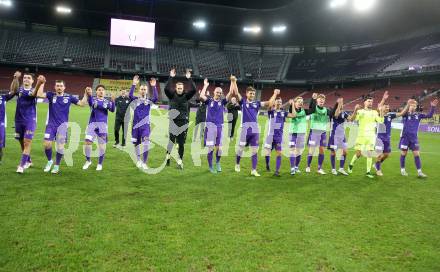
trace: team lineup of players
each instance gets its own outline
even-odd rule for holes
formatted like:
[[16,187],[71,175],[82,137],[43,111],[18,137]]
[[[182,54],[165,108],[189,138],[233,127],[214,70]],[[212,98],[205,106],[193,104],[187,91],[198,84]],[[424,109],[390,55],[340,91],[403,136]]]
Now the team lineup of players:
[[[362,106],[357,104],[352,114],[345,111],[343,98],[339,98],[333,108],[325,107],[325,95],[314,93],[308,108],[304,108],[304,98],[297,97],[283,104],[279,89],[275,89],[271,98],[267,101],[257,101],[254,87],[248,87],[243,98],[239,91],[236,78],[231,75],[229,91],[225,97],[220,87],[215,88],[213,96],[209,97],[206,92],[210,82],[205,79],[203,88],[200,93],[200,99],[206,104],[206,121],[204,131],[204,144],[208,151],[207,158],[210,172],[214,173],[221,172],[222,140],[226,104],[234,97],[238,99],[242,114],[241,129],[236,157],[235,171],[240,172],[240,163],[245,147],[249,147],[251,151],[252,168],[251,176],[260,176],[257,170],[260,130],[258,122],[259,111],[263,107],[268,108],[269,130],[263,145],[265,151],[266,170],[270,172],[270,154],[276,150],[276,163],[275,176],[280,176],[281,161],[284,130],[286,121],[290,122],[289,143],[290,175],[300,173],[299,165],[306,145],[308,146],[306,173],[311,172],[311,164],[316,150],[319,154],[317,172],[322,175],[326,174],[322,167],[326,148],[330,150],[331,173],[335,175],[347,175],[352,172],[356,161],[362,156],[367,157],[366,177],[374,178],[372,172],[374,151],[380,151],[374,166],[377,176],[383,176],[381,166],[391,153],[391,123],[394,118],[402,117],[403,127],[399,143],[401,175],[406,176],[405,163],[407,152],[412,150],[419,177],[427,177],[422,171],[419,148],[418,135],[419,124],[422,119],[432,117],[438,104],[438,99],[431,102],[431,108],[428,114],[417,113],[417,101],[409,100],[404,108],[398,113],[390,113],[386,103],[388,96],[387,91],[375,110],[372,96],[365,96]],[[37,121],[36,112],[37,98],[46,98],[49,104],[48,115],[44,137],[44,149],[48,161],[43,172],[59,173],[67,136],[70,106],[74,104],[83,107],[88,105],[91,110],[84,143],[85,164],[82,169],[86,170],[92,165],[91,156],[93,142],[97,141],[99,156],[96,171],[102,171],[108,137],[108,112],[115,112],[115,98],[107,99],[104,85],[97,85],[94,96],[91,88],[87,87],[81,100],[65,92],[66,84],[61,79],[55,82],[54,91],[44,91],[46,80],[43,75],[37,77],[35,87],[33,74],[16,72],[13,77],[9,93],[0,97],[0,163],[2,158],[6,140],[6,102],[17,96],[15,116],[15,138],[20,142],[22,154],[16,173],[22,173],[33,164],[30,155]],[[148,169],[148,154],[150,146],[150,115],[151,107],[158,99],[157,81],[153,78],[147,83],[141,83],[138,75],[134,76],[129,95],[130,106],[133,110],[132,142],[135,147],[138,168]],[[170,102],[169,143],[167,149],[167,165],[170,165],[171,151],[177,143],[179,156],[177,163],[179,169],[183,169],[184,146],[189,122],[189,101],[197,92],[189,70],[185,76],[191,86],[191,90],[185,90],[184,82],[175,80],[176,72],[173,68],[165,88],[165,93]],[[358,123],[358,132],[355,145],[355,153],[345,171],[347,144],[344,125],[346,121]],[[134,96],[134,91],[139,84],[140,97]],[[52,157],[54,141],[56,146],[55,162]],[[327,142],[327,128],[330,123],[331,131]],[[216,155],[215,168],[213,163],[214,151]],[[335,167],[338,154],[339,168]]]

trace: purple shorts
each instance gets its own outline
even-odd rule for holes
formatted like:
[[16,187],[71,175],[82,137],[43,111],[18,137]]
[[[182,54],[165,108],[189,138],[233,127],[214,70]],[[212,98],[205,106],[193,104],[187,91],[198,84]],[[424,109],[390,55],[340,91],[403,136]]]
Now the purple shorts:
[[4,148],[6,143],[6,132],[4,124],[0,124],[0,148]]
[[280,137],[268,136],[265,143],[264,148],[273,150],[274,149],[277,151],[281,151],[282,149],[282,138]]
[[144,126],[132,129],[132,143],[134,144],[138,144],[150,138],[150,126],[148,125],[144,125]]
[[375,149],[377,152],[386,153],[391,153],[391,144],[390,139],[385,139],[377,137]]
[[301,149],[305,147],[305,133],[293,133],[290,135],[290,139],[289,146],[291,148],[296,147],[294,148],[299,148]]
[[46,126],[44,138],[47,141],[55,141],[55,140],[59,143],[66,143],[67,141],[67,134],[68,136],[67,126],[61,125],[59,127],[53,126]]
[[260,135],[258,129],[256,133],[254,128],[254,130],[250,127],[246,129],[246,130],[242,128],[239,145],[241,146],[245,146],[258,147],[259,145],[259,139]]
[[204,145],[208,147],[219,146],[221,146],[222,142],[222,126],[213,126],[207,125],[209,126],[205,128],[204,141]]
[[347,145],[345,136],[343,137],[338,136],[333,134],[333,135],[330,136],[328,144],[328,149],[332,151],[334,151],[339,150],[337,149],[343,150],[347,149]]
[[309,136],[308,139],[308,146],[311,147],[315,147],[319,146],[320,147],[324,147],[327,145],[326,142],[326,131],[314,130],[310,130]]
[[32,140],[33,139],[36,127],[36,123],[34,122],[30,122],[32,123],[16,123],[15,126],[15,137],[17,140],[26,139]]
[[403,135],[405,136],[401,136],[399,144],[399,149],[407,151],[405,150],[419,151],[420,146],[419,145],[418,139],[415,135],[415,137],[411,137],[407,136]]
[[103,144],[107,143],[108,138],[107,127],[106,125],[97,125],[93,123],[89,124],[86,130],[86,134],[85,139],[86,142],[94,142],[97,138],[99,144]]

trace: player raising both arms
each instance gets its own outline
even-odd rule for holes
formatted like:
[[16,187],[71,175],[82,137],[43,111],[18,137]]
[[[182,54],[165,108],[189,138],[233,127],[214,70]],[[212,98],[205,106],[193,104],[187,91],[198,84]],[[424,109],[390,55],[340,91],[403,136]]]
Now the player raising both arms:
[[290,140],[289,144],[290,150],[290,155],[291,175],[295,175],[296,173],[300,173],[299,166],[301,159],[301,155],[304,150],[305,144],[305,140],[307,129],[307,117],[310,113],[310,109],[304,109],[303,106],[304,101],[302,97],[296,97],[293,101],[292,105],[290,109],[290,113],[294,113],[294,117],[291,119],[290,132]]
[[[256,90],[252,87],[247,87],[246,92],[246,98],[242,97],[238,90],[237,81],[236,76],[231,76],[231,88],[233,88],[235,94],[238,98],[242,113],[242,117],[241,132],[238,151],[237,153],[236,160],[235,171],[240,173],[240,162],[243,151],[246,146],[250,146],[252,153],[252,168],[251,175],[259,178],[260,174],[257,172],[259,137],[260,135],[258,121],[258,115],[260,108],[269,105],[268,101],[263,102],[255,100]],[[271,99],[275,99],[279,90],[275,90]]]
[[[274,174],[275,177],[280,177],[280,170],[282,158],[282,149],[284,129],[284,125],[286,118],[295,116],[295,113],[290,113],[283,109],[282,98],[273,96],[269,101],[269,109],[268,113],[269,121],[269,127],[268,134],[264,146],[265,152],[266,170],[270,172],[270,156],[273,149],[275,149],[277,154],[276,161],[276,168]],[[275,92],[278,96],[280,93],[280,90],[276,89]],[[288,102],[293,104],[293,100]]]
[[322,165],[324,161],[324,154],[326,145],[327,137],[327,127],[329,122],[329,118],[334,116],[334,109],[331,109],[324,107],[326,97],[322,94],[314,93],[309,107],[311,115],[310,116],[310,129],[308,141],[309,150],[308,155],[306,172],[310,173],[310,168],[313,157],[316,147],[319,147],[318,164],[318,168],[317,173],[324,175],[327,173],[322,169]]
[[[204,139],[204,143],[208,150],[207,158],[210,172],[212,173],[221,172],[222,170],[220,162],[221,154],[221,149],[223,132],[224,116],[225,106],[229,100],[233,92],[231,88],[225,98],[222,99],[222,90],[220,87],[216,87],[212,98],[207,96],[206,92],[209,85],[208,79],[204,79],[204,86],[200,94],[200,99],[205,103],[206,107],[206,118]],[[216,169],[213,168],[213,157],[214,149],[216,149]]]
[[178,143],[178,151],[179,157],[177,161],[177,165],[180,170],[183,170],[183,165],[184,147],[186,140],[189,122],[189,101],[197,92],[196,86],[191,77],[191,70],[187,69],[185,76],[191,87],[189,91],[185,91],[183,82],[181,81],[176,82],[173,87],[174,79],[176,75],[176,70],[172,69],[170,72],[170,76],[165,87],[165,93],[169,100],[169,142],[167,148],[167,166],[171,165],[170,164],[171,152],[175,144]]
[[391,152],[391,138],[392,124],[392,120],[398,117],[405,115],[408,111],[409,107],[409,102],[412,100],[409,100],[407,104],[401,112],[395,113],[390,113],[389,110],[390,110],[389,105],[385,104],[383,105],[384,113],[384,121],[383,126],[379,126],[376,144],[376,151],[381,154],[377,158],[375,165],[376,172],[377,176],[383,176],[383,173],[381,169],[382,163],[390,156]]
[[[130,90],[129,95],[130,100],[134,101],[134,104],[130,104],[130,107],[134,108],[133,124],[132,131],[132,141],[135,146],[135,150],[137,158],[137,162],[136,166],[144,170],[148,169],[147,163],[149,150],[150,146],[150,111],[153,104],[157,102],[158,98],[158,93],[156,85],[156,79],[151,77],[150,81],[150,85],[153,91],[151,99],[147,97],[148,93],[148,85],[145,83],[141,84],[139,89],[140,97],[134,96],[134,92],[136,87],[140,82],[138,74],[133,79],[133,83]],[[140,159],[141,151],[141,144],[143,148],[142,152],[143,156],[142,160]]]
[[[338,172],[343,175],[347,176],[349,174],[344,170],[347,153],[347,146],[345,134],[345,129],[344,122],[349,118],[349,114],[343,110],[343,98],[338,98],[335,107],[336,109],[333,117],[332,118],[332,128],[329,139],[328,148],[331,153],[330,157],[333,175],[338,175]],[[336,152],[341,149],[341,155],[339,159],[339,170],[336,170]]]
[[[64,147],[67,140],[68,127],[67,125],[69,118],[70,106],[73,104],[83,107],[87,104],[87,93],[85,92],[82,100],[81,101],[77,98],[71,95],[65,93],[65,82],[62,80],[55,80],[55,91],[44,92],[43,87],[38,90],[37,97],[42,98],[47,98],[49,103],[48,114],[44,138],[44,147],[46,156],[48,160],[43,172],[49,172],[53,168],[51,173],[58,174],[60,163],[64,153]],[[53,166],[52,153],[52,144],[56,139],[56,158],[55,165]]]
[[19,88],[19,80],[21,76],[21,72],[17,72],[14,74],[13,87],[14,94],[18,96],[16,105],[15,122],[15,136],[17,140],[19,140],[21,146],[22,154],[21,160],[16,172],[21,174],[25,171],[23,170],[32,166],[30,156],[32,141],[36,127],[37,116],[36,113],[36,107],[37,101],[36,97],[37,91],[45,82],[45,78],[42,76],[38,76],[36,87],[32,88],[34,81],[34,76],[26,72],[23,76],[23,85]]
[[13,98],[15,94],[14,91],[14,83],[15,85],[14,81],[12,85],[11,83],[10,93],[4,95],[0,95],[0,165],[2,164],[3,152],[3,148],[5,148],[6,140],[6,129],[7,125],[6,110],[6,103]]
[[354,112],[350,118],[350,120],[354,120],[358,121],[358,133],[355,145],[356,152],[352,159],[348,169],[349,174],[350,172],[351,174],[355,163],[362,155],[366,156],[367,160],[367,168],[366,176],[369,178],[373,178],[375,177],[371,174],[371,170],[373,158],[373,151],[375,150],[376,136],[376,128],[378,123],[383,123],[384,120],[383,115],[383,107],[380,107],[379,112],[373,109],[373,98],[370,96],[366,96],[364,99],[364,107],[362,110],[360,105],[356,105]]
[[403,115],[403,128],[400,139],[399,146],[401,152],[400,163],[401,169],[401,173],[404,177],[408,175],[405,168],[405,161],[408,150],[412,150],[414,157],[415,164],[420,178],[424,178],[428,177],[422,172],[421,160],[420,157],[418,135],[418,130],[420,123],[421,119],[432,118],[438,104],[438,100],[436,99],[431,102],[431,108],[428,114],[419,113],[415,110],[417,110],[417,102],[414,100],[409,101],[409,105],[408,112]]
[[83,167],[83,170],[87,170],[90,166],[92,164],[91,159],[92,145],[95,140],[98,142],[99,156],[98,164],[96,168],[97,171],[101,171],[103,167],[103,163],[106,150],[106,146],[108,139],[108,111],[115,112],[114,94],[109,102],[105,97],[106,90],[104,85],[98,85],[96,88],[96,99],[92,95],[92,89],[88,87],[86,90],[88,103],[91,109],[91,113],[86,131],[84,150],[85,152],[86,161]]

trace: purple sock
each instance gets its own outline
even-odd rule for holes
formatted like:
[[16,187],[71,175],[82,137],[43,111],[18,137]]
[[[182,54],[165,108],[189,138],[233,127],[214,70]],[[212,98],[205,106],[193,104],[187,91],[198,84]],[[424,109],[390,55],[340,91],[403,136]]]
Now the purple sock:
[[332,154],[331,154],[330,158],[331,164],[332,169],[335,169],[336,165],[336,155]]
[[207,157],[209,168],[212,168],[213,155],[213,151],[212,150],[208,152]]
[[105,150],[100,148],[99,151],[99,155],[98,164],[102,165],[104,160],[105,154]]
[[145,163],[146,164],[148,159],[149,151],[148,150],[144,150],[143,157],[143,163]]
[[265,156],[266,168],[269,169],[270,167],[270,156]]
[[143,163],[147,163],[149,152],[149,141],[145,142],[144,141],[143,148]]
[[416,156],[414,157],[415,163],[417,170],[421,170],[421,161],[420,156]]
[[241,157],[242,156],[238,155],[236,157],[236,164],[240,164]]
[[103,164],[105,154],[103,154],[99,156],[98,164],[102,165],[102,162]]
[[252,157],[252,170],[256,170],[257,168],[257,164],[258,160],[257,156],[258,156],[257,154],[253,154]]
[[340,161],[340,168],[344,168],[345,166],[345,156],[341,156]]
[[321,169],[322,167],[322,166],[324,159],[324,154],[319,154],[318,159],[318,169]]
[[29,155],[23,154],[22,155],[20,165],[21,167],[25,167],[24,166],[28,161]]
[[27,162],[32,163],[31,156],[29,154],[28,157]]
[[299,167],[299,165],[301,161],[301,155],[298,155],[295,160],[295,166],[298,167]]
[[137,159],[138,162],[140,160],[140,156],[141,152],[140,145],[138,144],[136,145],[135,146],[135,152]]
[[295,166],[295,156],[294,155],[290,155],[290,164],[291,168],[294,168]]
[[378,160],[375,164],[376,169],[380,171],[381,169],[381,162],[379,161]]
[[279,171],[281,165],[281,161],[282,157],[281,156],[277,156],[276,159],[276,172],[280,172]]
[[218,148],[216,152],[216,163],[219,163],[221,158],[221,152]]
[[52,159],[52,147],[48,149],[45,149],[45,153],[48,160],[49,161],[53,160]]
[[406,156],[401,155],[400,158],[400,165],[401,169],[404,169],[405,167],[405,162]]
[[307,158],[307,167],[310,167],[313,157],[314,156],[309,154]]
[[90,145],[86,145],[84,146],[86,159],[88,161],[92,160],[91,159],[91,152],[92,146]]
[[56,160],[55,165],[60,165],[60,163],[62,159],[63,155],[62,153],[56,152]]

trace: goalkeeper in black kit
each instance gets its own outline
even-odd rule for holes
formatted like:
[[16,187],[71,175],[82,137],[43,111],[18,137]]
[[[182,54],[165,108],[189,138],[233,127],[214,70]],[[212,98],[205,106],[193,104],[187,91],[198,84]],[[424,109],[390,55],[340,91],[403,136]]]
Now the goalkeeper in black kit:
[[184,147],[186,140],[189,122],[189,101],[196,93],[196,86],[191,77],[191,71],[187,70],[185,75],[186,79],[190,85],[190,90],[185,90],[184,82],[182,81],[175,80],[176,70],[172,69],[170,72],[170,76],[165,87],[165,93],[169,100],[169,142],[167,148],[167,166],[170,166],[171,152],[175,144],[178,143],[178,151],[179,157],[177,161],[177,167],[183,171],[183,165]]

